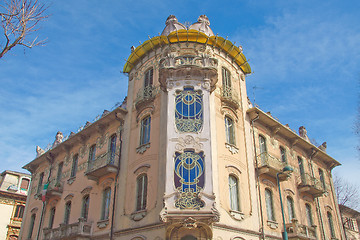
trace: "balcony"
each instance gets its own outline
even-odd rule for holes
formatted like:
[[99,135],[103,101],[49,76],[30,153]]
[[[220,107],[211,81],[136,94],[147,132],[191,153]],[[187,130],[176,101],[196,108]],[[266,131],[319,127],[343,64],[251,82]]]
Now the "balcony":
[[100,177],[113,173],[116,173],[118,164],[117,158],[117,154],[109,152],[106,153],[101,155],[97,157],[96,157],[94,161],[89,161],[88,164],[88,168],[86,172],[85,173],[88,178],[88,179],[97,181]]
[[297,220],[293,220],[292,223],[290,223],[286,224],[286,228],[288,233],[288,238],[291,239],[310,240],[315,240],[317,239],[316,230],[316,226],[308,227],[310,226],[303,225],[298,223]]
[[152,85],[146,87],[140,88],[136,96],[136,98],[134,102],[135,104],[135,108],[139,111],[141,111],[145,105],[146,106],[149,103],[153,101],[154,101],[155,97],[158,92],[158,88]]
[[299,191],[305,193],[307,193],[313,196],[314,197],[318,197],[322,196],[325,192],[324,188],[323,188],[321,183],[320,180],[316,179],[316,178],[309,175],[310,174],[305,173],[302,177],[301,175],[301,181],[298,186]]
[[55,179],[51,179],[53,180],[50,180],[46,193],[46,197],[48,198],[55,197],[60,197],[62,195],[63,191],[63,187],[64,185],[62,181],[58,181]]
[[83,219],[79,218],[79,222],[70,224],[60,224],[60,227],[51,229],[47,228],[43,228],[44,236],[44,240],[55,240],[76,239],[90,239],[90,237],[92,233],[92,223],[87,222]]
[[[265,152],[258,155],[257,158],[258,163],[257,170],[259,175],[265,174],[271,177],[276,178],[276,175],[281,172],[285,166],[285,163]],[[286,180],[289,176],[286,174],[279,174],[279,180],[282,181]]]
[[240,107],[240,101],[238,97],[238,93],[233,90],[232,87],[227,86],[223,86],[221,90],[221,100],[223,104],[232,108],[236,110],[237,109]]

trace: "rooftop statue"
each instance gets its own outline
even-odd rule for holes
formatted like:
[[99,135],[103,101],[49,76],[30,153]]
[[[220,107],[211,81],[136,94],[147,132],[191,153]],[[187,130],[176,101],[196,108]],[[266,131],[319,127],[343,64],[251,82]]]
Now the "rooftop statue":
[[62,132],[58,131],[56,135],[55,140],[52,147],[54,147],[61,143],[63,140],[63,136]]

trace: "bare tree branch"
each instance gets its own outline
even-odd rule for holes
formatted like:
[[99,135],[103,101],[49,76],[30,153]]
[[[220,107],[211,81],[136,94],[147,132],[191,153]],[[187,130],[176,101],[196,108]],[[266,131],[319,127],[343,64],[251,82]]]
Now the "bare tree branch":
[[47,7],[44,3],[43,5],[39,0],[5,0],[0,6],[1,29],[2,29],[4,35],[5,41],[0,43],[0,59],[9,51],[17,45],[21,45],[28,48],[31,48],[35,46],[43,45],[46,42],[43,40],[39,41],[37,36],[31,40],[31,34],[39,30],[38,24],[49,16],[45,14]]
[[350,208],[356,209],[359,207],[358,204],[360,199],[359,190],[358,186],[353,183],[350,183],[346,181],[342,178],[337,175],[334,175],[334,186],[336,195],[338,200],[338,204],[346,206]]

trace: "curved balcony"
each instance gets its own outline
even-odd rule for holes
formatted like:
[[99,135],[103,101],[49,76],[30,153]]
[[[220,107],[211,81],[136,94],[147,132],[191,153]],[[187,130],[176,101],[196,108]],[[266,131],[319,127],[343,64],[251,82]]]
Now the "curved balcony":
[[304,225],[298,223],[297,220],[293,219],[294,220],[290,223],[286,224],[286,229],[288,233],[288,237],[289,239],[310,240],[315,240],[317,239],[316,230],[316,226],[311,226],[311,227]]
[[145,107],[148,103],[153,102],[158,92],[158,88],[152,85],[149,86],[145,87],[144,87],[140,89],[139,90],[136,97],[134,102],[135,104],[135,108],[139,111]]
[[100,177],[107,175],[107,174],[116,173],[118,165],[117,156],[117,154],[110,152],[106,153],[96,157],[94,161],[89,161],[88,164],[88,168],[85,174],[88,178],[88,179],[97,181]]
[[325,190],[322,185],[319,179],[317,179],[306,173],[305,174],[301,176],[301,181],[298,186],[299,191],[302,192],[307,193],[313,196],[314,197],[318,197],[322,196],[325,192]]
[[[259,175],[265,174],[271,177],[276,178],[277,174],[282,172],[284,167],[285,167],[285,163],[278,159],[265,152],[258,155],[257,158],[258,163],[257,167],[257,171]],[[279,174],[279,180],[282,181],[286,180],[288,176],[287,174]]]
[[236,110],[237,109],[240,107],[240,101],[238,95],[238,93],[234,91],[232,87],[227,86],[223,86],[221,89],[221,100],[223,104],[232,108]]

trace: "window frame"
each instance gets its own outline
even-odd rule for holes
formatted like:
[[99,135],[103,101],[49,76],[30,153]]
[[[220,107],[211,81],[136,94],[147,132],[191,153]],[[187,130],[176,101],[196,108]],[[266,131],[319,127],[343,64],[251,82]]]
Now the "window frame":
[[90,200],[90,196],[87,194],[88,195],[83,196],[82,200],[81,217],[82,218],[87,221],[89,213]]
[[269,188],[265,188],[265,202],[267,215],[268,221],[272,221],[275,222],[276,220],[274,208],[273,193]]
[[69,224],[71,211],[71,207],[72,203],[71,201],[67,201],[65,205],[64,220],[64,224],[67,224],[65,225]]
[[154,74],[153,74],[154,72],[152,67],[148,69],[147,69],[144,74],[144,88],[153,86],[153,78]]
[[75,154],[73,157],[72,165],[71,167],[71,171],[70,178],[74,178],[76,177],[78,164],[79,154]]
[[313,226],[314,224],[312,213],[312,209],[310,204],[306,203],[305,206],[306,213],[307,223],[310,225],[308,226]]
[[291,221],[296,218],[295,209],[295,204],[293,198],[289,196],[287,196],[286,201],[287,199],[287,203],[289,222],[293,222]]
[[148,183],[148,179],[147,174],[143,173],[144,174],[140,174],[136,179],[136,211],[139,211],[146,210],[147,204],[147,195]]
[[[241,210],[240,199],[239,178],[233,174],[230,174],[228,178],[229,188],[229,192],[230,208],[232,211],[236,211],[240,212]],[[234,183],[232,185],[231,180],[232,178],[234,181]]]
[[14,213],[13,218],[19,221],[19,220],[21,221],[23,217],[25,208],[25,206],[21,204],[17,204],[15,207],[15,209]]
[[58,165],[57,173],[56,178],[56,183],[59,183],[61,180],[64,163],[65,162],[60,162]]
[[109,162],[110,164],[114,164],[115,160],[116,150],[117,134],[115,132],[109,139]]
[[230,116],[226,115],[224,121],[225,119],[225,131],[226,143],[232,145],[236,145],[235,127],[235,122]]
[[319,174],[319,178],[322,186],[325,191],[326,189],[325,175],[323,170],[319,168],[318,170]]
[[110,209],[111,203],[111,193],[112,195],[111,187],[106,187],[103,191],[102,209],[101,210],[101,220],[108,220],[109,218]]
[[41,189],[43,184],[44,174],[44,172],[41,172],[39,176],[38,184],[37,189],[37,193],[40,193],[42,189]]
[[232,87],[231,80],[231,74],[229,70],[227,68],[223,67],[222,68],[222,81],[223,87],[231,88]]
[[335,238],[336,237],[335,232],[334,224],[332,215],[330,211],[328,211],[327,214],[329,229],[331,237],[331,238]]
[[28,239],[31,239],[33,234],[34,227],[35,225],[36,215],[34,212],[31,216],[30,220],[30,224],[28,234]]
[[96,160],[96,144],[93,144],[89,149],[88,164],[89,168],[91,169],[93,166]]
[[152,116],[148,115],[143,118],[142,118],[141,122],[140,131],[140,146],[145,145],[149,143],[150,143],[151,127],[151,117]]
[[287,164],[287,160],[286,149],[282,146],[280,146],[279,150],[280,148],[280,153],[281,161],[286,164]]
[[302,158],[299,156],[297,157],[298,159],[299,172],[302,180],[305,181],[305,171],[303,158]]
[[50,210],[49,217],[49,223],[48,227],[51,229],[53,228],[54,218],[55,220],[56,207],[52,207]]

